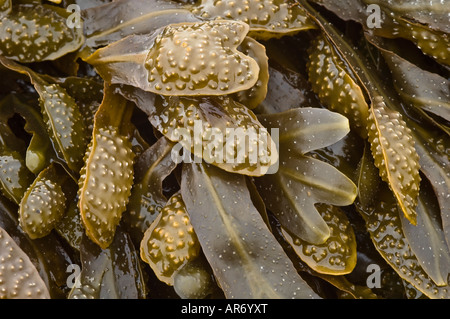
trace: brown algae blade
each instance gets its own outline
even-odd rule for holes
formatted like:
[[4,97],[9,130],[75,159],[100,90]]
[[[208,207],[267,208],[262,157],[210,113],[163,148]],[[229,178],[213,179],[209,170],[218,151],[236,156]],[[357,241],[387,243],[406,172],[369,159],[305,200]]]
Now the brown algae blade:
[[129,199],[134,176],[133,165],[134,156],[131,143],[123,130],[122,124],[126,126],[130,118],[132,110],[125,99],[114,93],[112,88],[106,86],[103,100],[95,116],[92,139],[85,157],[85,165],[80,173],[79,188],[79,209],[89,238],[103,248],[107,248],[114,238],[115,230],[120,221]]

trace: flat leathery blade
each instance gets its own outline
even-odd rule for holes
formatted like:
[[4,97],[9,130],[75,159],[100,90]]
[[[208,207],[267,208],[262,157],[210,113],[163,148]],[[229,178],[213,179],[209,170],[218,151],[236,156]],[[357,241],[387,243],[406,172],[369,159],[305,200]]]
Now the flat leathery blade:
[[145,64],[149,74],[148,79],[148,91],[165,95],[218,95],[237,92],[251,88],[256,82],[259,71],[259,67],[256,61],[240,52],[236,48],[244,39],[248,31],[248,26],[242,22],[220,21],[212,21],[201,23],[189,23],[167,26],[155,40],[153,46],[149,51]]
[[80,242],[80,253],[81,271],[76,279],[76,283],[68,294],[67,299],[140,299],[145,298],[146,291],[143,285],[142,270],[138,258],[137,252],[128,234],[118,226],[114,239],[109,247],[105,249],[99,247],[86,236],[83,236]]
[[268,89],[269,75],[269,71],[268,58],[266,54],[266,50],[264,46],[252,38],[247,36],[237,50],[241,51],[252,58],[258,63],[260,71],[259,72],[258,79],[254,86],[247,90],[238,92],[232,96],[239,102],[251,109],[256,108],[266,97]]
[[87,137],[86,132],[86,125],[78,107],[74,99],[68,95],[65,89],[56,84],[50,84],[42,86],[40,94],[41,109],[49,131],[50,137],[56,146],[56,150],[64,159],[70,168],[76,171],[80,169],[82,157],[85,151]]
[[171,141],[177,142],[198,157],[227,171],[254,176],[264,175],[272,165],[278,161],[278,154],[275,143],[268,131],[261,124],[254,113],[243,105],[228,97],[176,97],[171,96],[156,104],[157,115],[149,117],[155,127]]
[[6,231],[0,227],[0,299],[49,299],[50,295],[49,291],[36,268],[31,261],[27,254],[20,248]]
[[329,227],[331,232],[330,237],[322,244],[317,245],[311,244],[283,230],[284,235],[299,257],[313,269],[320,273],[335,275],[347,274],[352,272],[356,264],[357,259],[356,240],[354,231],[347,218],[344,212],[335,206],[321,204],[316,206]]
[[268,128],[281,128],[279,136],[280,164],[278,171],[271,175],[266,175],[256,181],[257,187],[269,210],[275,214],[284,228],[307,242],[317,244],[323,244],[330,235],[330,230],[325,221],[315,207],[316,203],[326,203],[341,206],[351,205],[356,198],[356,185],[344,174],[335,167],[320,160],[304,155],[312,151],[334,144],[346,136],[349,131],[348,120],[342,115],[325,109],[311,108],[297,108],[291,110],[268,115],[259,115],[260,122]]
[[25,162],[21,155],[17,151],[13,151],[8,154],[2,154],[0,157],[0,188],[5,196],[16,203],[19,203],[28,186],[30,185],[33,179],[33,176],[26,167]]
[[313,42],[309,50],[308,72],[309,80],[313,90],[324,104],[332,110],[340,113],[348,118],[353,128],[357,130],[361,136],[366,137],[367,133],[366,128],[368,112],[368,106],[360,86],[354,81],[329,43],[322,37],[318,37]]
[[421,24],[410,22],[400,18],[394,20],[395,25],[392,29],[393,36],[401,36],[415,43],[417,47],[440,63],[447,65],[450,65],[450,40],[448,34],[439,30],[433,30]]
[[83,39],[81,28],[69,28],[65,17],[61,15],[49,5],[29,5],[22,4],[18,5],[14,5],[11,12],[0,21],[0,53],[4,56],[25,63],[57,59],[65,54],[76,50],[82,45]]
[[256,31],[258,37],[265,38],[276,37],[281,34],[288,34],[296,31],[315,28],[314,24],[308,17],[305,11],[299,6],[292,2],[280,0],[239,0],[235,1],[223,0],[219,1],[209,0],[204,0],[198,5],[193,7],[192,12],[203,19],[226,19],[242,21],[250,25],[250,31]]
[[60,184],[61,176],[58,174],[54,165],[51,165],[42,171],[41,171],[31,186],[29,187],[21,201],[19,209],[19,219],[21,227],[28,235],[32,239],[44,237],[50,233],[65,213],[66,205],[66,197]]
[[126,209],[130,194],[133,181],[133,167],[134,153],[132,152],[131,143],[123,136],[119,134],[116,128],[99,128],[95,133],[89,149],[84,168],[82,170],[79,185],[79,205],[80,211],[88,236],[102,248],[108,247],[113,240],[116,228],[120,221],[123,213]]
[[300,276],[278,242],[269,230],[259,212],[253,204],[245,181],[244,176],[226,172],[216,167],[203,164],[186,165],[182,168],[181,191],[190,219],[206,257],[211,265],[215,276],[227,298],[315,298],[319,297],[306,283]]
[[439,298],[448,299],[450,296],[449,286],[437,286],[421,266],[419,261],[410,246],[403,232],[398,209],[396,204],[393,198],[386,200],[378,200],[375,209],[368,214],[363,216],[366,221],[366,227],[376,248],[387,262],[397,273],[401,278],[407,281],[428,297],[434,299]]
[[414,147],[414,141],[411,135],[411,131],[403,120],[401,114],[393,110],[388,109],[381,96],[375,96],[369,117],[369,140],[371,144],[371,149],[375,162],[375,166],[379,169],[379,173],[383,181],[387,182],[395,196],[399,205],[405,216],[412,224],[416,224],[416,209],[419,192],[420,183],[419,168],[419,157]]
[[[156,0],[146,1],[124,0],[107,2],[100,6],[94,6],[83,9],[84,30],[87,46],[93,48],[104,46],[121,39],[131,34],[150,34],[159,28],[172,24],[183,22],[192,22],[199,21],[184,4],[176,1]],[[120,19],[111,19],[111,16],[120,16]]]
[[167,202],[167,198],[163,195],[163,181],[170,175],[177,165],[172,159],[171,151],[174,144],[164,137],[162,137],[154,144],[143,153],[137,156],[134,165],[134,183],[127,208],[127,214],[124,215],[124,221],[132,230],[134,236],[139,237],[140,242],[144,233],[152,223],[156,219]]
[[191,224],[183,201],[179,193],[171,197],[162,209],[160,216],[147,230],[141,243],[141,258],[150,265],[159,279],[164,282],[170,285],[174,285],[174,276],[188,261],[193,259],[198,256],[200,249],[200,245],[192,225]]

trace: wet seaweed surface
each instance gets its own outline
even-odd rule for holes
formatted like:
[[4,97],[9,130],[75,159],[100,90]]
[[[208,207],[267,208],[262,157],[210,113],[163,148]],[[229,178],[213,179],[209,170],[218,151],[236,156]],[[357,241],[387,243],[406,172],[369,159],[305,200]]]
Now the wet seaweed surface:
[[73,299],[421,299],[450,299],[450,56],[449,1],[309,0],[287,1],[279,0],[4,0],[0,2],[0,286],[0,299],[28,298]]

